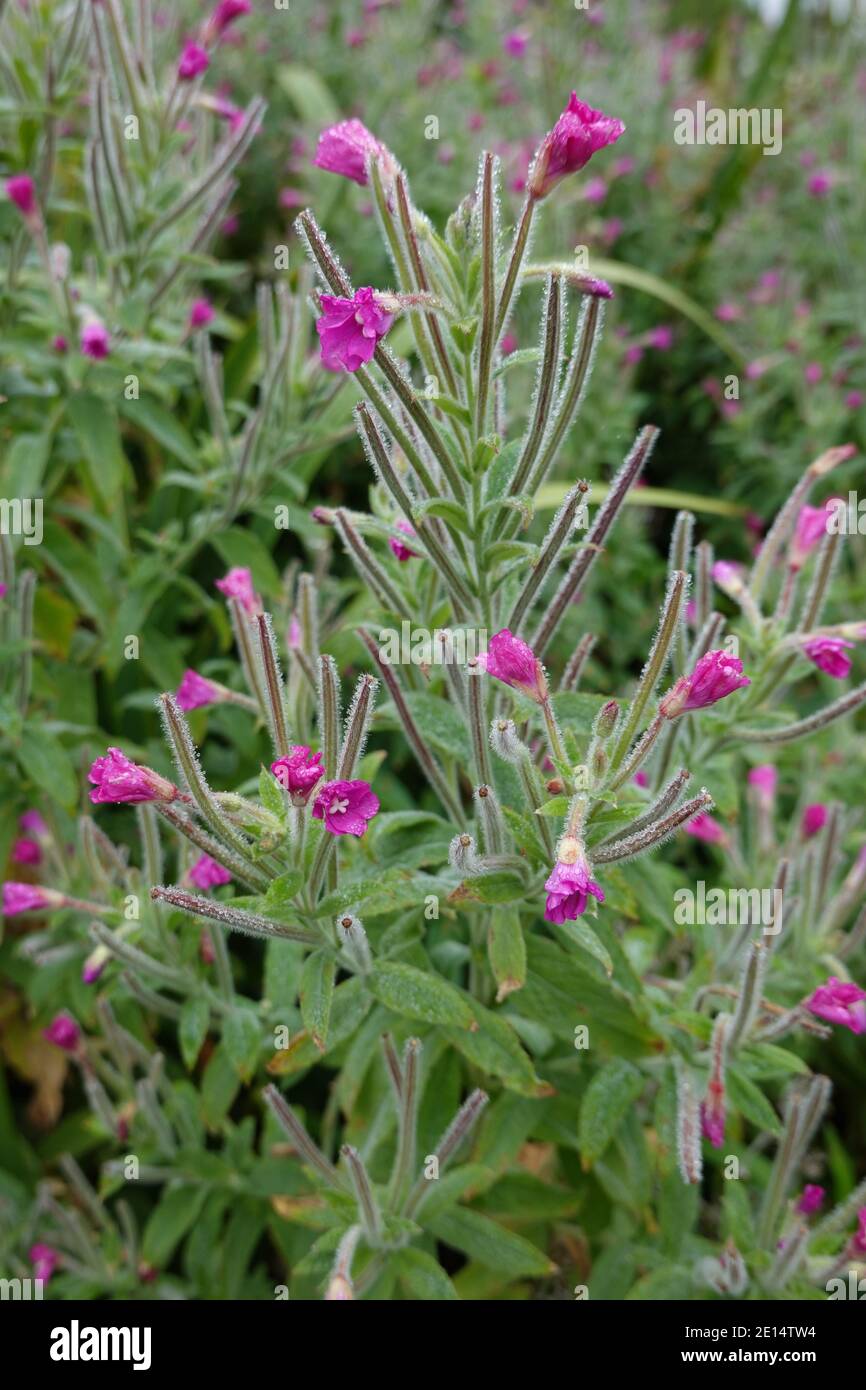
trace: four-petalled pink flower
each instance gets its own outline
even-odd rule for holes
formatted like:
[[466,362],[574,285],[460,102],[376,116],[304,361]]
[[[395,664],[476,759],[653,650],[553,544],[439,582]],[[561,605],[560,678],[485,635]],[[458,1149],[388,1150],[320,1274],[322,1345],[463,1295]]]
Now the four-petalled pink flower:
[[370,287],[362,287],[350,298],[321,294],[320,300],[323,313],[315,322],[321,345],[321,362],[328,370],[352,373],[372,358],[378,343],[389,332],[395,314],[385,311],[382,298]]
[[367,782],[362,780],[338,780],[325,783],[320,790],[313,805],[312,813],[315,818],[323,820],[327,830],[336,835],[350,834],[360,837],[365,833],[368,821],[378,813],[380,803]]
[[568,920],[574,920],[585,912],[589,896],[593,896],[600,904],[605,898],[604,892],[591,876],[591,869],[581,842],[576,837],[566,835],[560,842],[557,852],[557,860],[545,884],[546,895],[545,920],[561,925]]

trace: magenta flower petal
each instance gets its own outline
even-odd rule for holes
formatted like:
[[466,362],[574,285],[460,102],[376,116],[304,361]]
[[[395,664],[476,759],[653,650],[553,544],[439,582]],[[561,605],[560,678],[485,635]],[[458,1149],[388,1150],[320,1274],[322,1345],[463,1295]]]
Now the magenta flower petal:
[[184,81],[192,80],[206,71],[210,63],[209,55],[204,48],[192,42],[187,42],[184,47],[178,65],[178,78]]
[[809,838],[819,832],[827,821],[828,809],[823,803],[813,803],[804,808],[800,827],[803,838]]
[[831,976],[824,985],[818,987],[805,1003],[810,1012],[827,1021],[848,1028],[855,1034],[866,1032],[866,992],[853,982],[843,982]]
[[742,661],[722,650],[716,650],[707,653],[698,661],[691,675],[681,677],[659,703],[659,711],[667,718],[675,718],[681,713],[703,708],[715,703],[729,695],[739,688],[750,685],[750,679],[743,675]]
[[516,636],[508,629],[503,629],[490,639],[486,653],[478,658],[479,667],[491,676],[520,691],[540,704],[547,696],[547,685],[542,666],[526,642]]
[[806,643],[803,648],[804,654],[821,670],[835,679],[844,679],[849,674],[852,664],[851,660],[847,655],[846,649],[854,649],[855,644],[838,637],[818,637]]
[[328,370],[354,372],[372,358],[379,340],[385,336],[393,323],[393,315],[382,308],[373,289],[363,286],[351,299],[323,294],[319,297],[324,313],[315,322],[321,345],[321,361]]
[[50,1280],[60,1259],[59,1253],[52,1247],[44,1243],[36,1243],[29,1249],[28,1256],[32,1264],[35,1279],[41,1280],[43,1284]]
[[618,140],[624,132],[625,126],[620,120],[610,117],[584,103],[572,92],[567,107],[542,143],[532,167],[528,187],[530,198],[539,199],[545,198],[562,178],[583,168],[597,151]]
[[187,668],[176,693],[176,700],[181,709],[185,712],[211,704],[219,702],[224,698],[222,688],[218,685],[206,679],[191,669]]
[[101,360],[107,357],[110,351],[110,336],[104,324],[98,320],[92,319],[83,326],[80,336],[80,349],[83,355],[95,360]]
[[[393,537],[388,537],[388,544],[393,553],[400,562],[404,563],[413,558],[418,558],[418,553],[403,542]],[[417,534],[411,524],[402,519],[398,519],[395,524],[396,528],[409,537],[413,537]]]
[[44,1030],[43,1035],[48,1041],[65,1051],[71,1053],[77,1050],[81,1036],[81,1031],[78,1024],[72,1016],[65,1012],[61,1012],[54,1018],[49,1026]]
[[305,805],[312,791],[324,775],[324,769],[322,765],[322,752],[311,753],[309,746],[293,746],[289,753],[273,762],[270,769],[282,787],[289,792],[294,805]]
[[315,818],[324,820],[325,828],[333,834],[350,834],[360,837],[365,833],[368,821],[378,813],[380,803],[367,782],[362,780],[348,781],[337,780],[325,784],[320,790],[314,803],[312,813]]
[[683,829],[686,833],[704,842],[726,846],[729,842],[729,837],[723,825],[713,817],[705,812],[692,818],[684,824]]
[[251,571],[244,567],[232,567],[223,578],[215,581],[215,586],[228,598],[236,599],[242,606],[249,616],[254,617],[262,612],[262,601],[254,589]]
[[11,202],[15,205],[26,220],[32,222],[38,217],[38,208],[33,178],[26,174],[12,175],[5,183],[5,190]]
[[823,1203],[825,1195],[825,1190],[822,1186],[814,1184],[806,1184],[802,1193],[796,1205],[796,1211],[803,1215],[813,1215],[819,1210]]
[[111,803],[139,803],[157,801],[172,802],[180,793],[175,785],[148,767],[134,764],[118,748],[110,747],[104,756],[95,760],[89,772],[89,780],[95,785],[89,796],[94,804]]
[[189,869],[189,880],[198,888],[204,891],[233,881],[230,872],[207,854],[202,854]]
[[367,186],[367,159],[374,155],[384,162],[386,172],[393,172],[396,167],[396,162],[388,149],[358,119],[349,119],[327,128],[320,133],[316,154],[313,161],[314,165],[322,169],[345,177],[362,186]]
[[589,895],[601,902],[605,900],[604,892],[592,878],[589,864],[580,841],[570,836],[565,836],[558,847],[558,858],[545,884],[546,893],[545,920],[561,925],[568,920],[574,920],[585,912]]
[[63,906],[67,900],[62,893],[36,885],[14,881],[5,881],[2,886],[2,910],[5,917],[28,911],[56,909]]

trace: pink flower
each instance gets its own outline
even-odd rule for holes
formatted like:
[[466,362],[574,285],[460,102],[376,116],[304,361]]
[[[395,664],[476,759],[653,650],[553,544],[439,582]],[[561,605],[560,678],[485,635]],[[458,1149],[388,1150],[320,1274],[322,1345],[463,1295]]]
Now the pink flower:
[[62,907],[66,901],[65,896],[57,891],[26,883],[13,881],[5,881],[2,886],[2,910],[5,917],[32,910],[48,910]]
[[681,677],[659,703],[659,712],[665,717],[671,719],[678,717],[681,713],[707,707],[726,697],[739,688],[747,686],[752,682],[743,675],[742,661],[722,650],[716,650],[707,653],[698,661],[691,675]]
[[714,1148],[720,1148],[724,1140],[726,1113],[725,1085],[717,1080],[711,1079],[708,1084],[706,1096],[701,1105],[701,1127],[703,1136],[709,1141]]
[[631,344],[625,350],[623,357],[624,362],[628,365],[636,365],[641,361],[644,354],[644,348],[638,344]]
[[44,1030],[43,1035],[49,1042],[69,1053],[74,1053],[78,1048],[81,1036],[81,1031],[75,1019],[69,1014],[65,1012],[61,1012],[54,1018],[49,1026]]
[[111,954],[105,946],[99,946],[86,958],[82,971],[82,982],[87,985],[95,983],[102,974]]
[[203,327],[212,321],[215,315],[211,303],[205,298],[196,298],[190,308],[188,319],[188,330],[191,332]]
[[40,864],[42,857],[42,852],[38,843],[26,837],[22,837],[15,840],[12,850],[12,859],[14,863],[23,864]]
[[239,17],[249,14],[252,8],[251,0],[220,0],[207,23],[205,31],[205,41],[209,42],[222,36],[228,27]]
[[515,636],[506,627],[490,639],[487,651],[478,658],[478,667],[489,675],[520,691],[539,704],[547,698],[547,683],[542,666],[526,642]]
[[287,633],[287,647],[291,650],[296,650],[302,647],[302,631],[301,626],[296,614],[292,613]]
[[825,1020],[848,1028],[855,1034],[866,1032],[866,992],[853,982],[844,982],[831,975],[824,985],[818,987],[806,1002],[806,1006],[810,1012]]
[[189,879],[192,884],[203,891],[231,882],[233,876],[222,865],[205,853],[200,856],[191,867],[189,871]]
[[5,183],[6,194],[16,207],[31,227],[39,221],[39,214],[33,178],[26,174],[19,174],[8,178]]
[[819,383],[823,376],[823,368],[818,362],[811,362],[805,365],[803,376],[807,384],[813,385]]
[[110,351],[110,336],[104,324],[99,319],[92,319],[81,329],[80,340],[80,349],[83,355],[98,360],[106,358]]
[[742,572],[743,567],[736,563],[723,560],[719,560],[712,566],[712,577],[715,583],[727,594],[734,596],[743,589]]
[[176,693],[177,702],[181,709],[186,712],[214,703],[220,702],[224,697],[222,687],[206,679],[191,669],[187,669]]
[[18,824],[20,829],[25,831],[29,831],[39,836],[46,836],[50,832],[47,823],[37,810],[32,809],[25,812],[20,816]]
[[748,772],[748,784],[757,788],[758,798],[764,805],[770,805],[775,794],[778,777],[778,772],[774,765],[768,764],[756,766]]
[[[418,558],[418,553],[396,538],[388,537],[388,545],[398,560],[405,563],[412,558]],[[397,529],[407,536],[414,537],[416,533],[413,527],[406,520],[398,519],[395,524]]]
[[324,769],[322,765],[322,752],[311,753],[309,747],[302,745],[292,747],[290,753],[273,762],[270,769],[282,787],[290,793],[292,804],[296,806],[302,806],[306,804],[312,791],[324,775]]
[[848,410],[857,410],[861,408],[866,400],[866,395],[861,391],[857,390],[853,390],[845,394],[843,403]]
[[725,848],[729,843],[729,836],[721,823],[709,814],[703,813],[694,817],[683,825],[684,831],[695,838],[707,843],[716,844]]
[[194,79],[205,72],[209,66],[210,60],[207,52],[200,46],[192,42],[187,42],[183,48],[177,71],[179,80],[188,81]]
[[511,355],[518,347],[518,339],[514,333],[510,332],[504,335],[500,343],[500,351],[503,357]]
[[50,1280],[59,1261],[59,1253],[52,1247],[43,1243],[36,1243],[29,1249],[28,1256],[32,1264],[35,1279],[41,1280],[44,1285]]
[[291,186],[286,186],[278,193],[278,203],[281,208],[289,210],[302,206],[306,203],[307,199],[305,194],[299,189]]
[[315,818],[324,820],[325,828],[333,834],[350,834],[360,837],[364,835],[368,821],[378,813],[380,803],[367,782],[362,780],[346,781],[338,780],[323,784],[314,803],[312,813]]
[[831,191],[833,184],[833,180],[831,175],[828,171],[819,170],[810,176],[807,183],[807,189],[810,195],[817,199],[823,198]]
[[585,912],[589,895],[595,897],[598,902],[604,902],[604,892],[591,876],[591,869],[580,841],[573,836],[565,836],[560,842],[557,853],[557,860],[545,884],[547,895],[544,914],[546,920],[561,925],[567,920],[574,920]]
[[596,177],[588,180],[584,188],[583,193],[584,198],[587,202],[598,204],[604,201],[607,196],[608,190],[608,185],[606,180],[601,177]]
[[506,54],[513,57],[519,58],[523,57],[526,52],[529,41],[529,37],[524,31],[516,30],[506,34],[503,40],[503,48]]
[[826,533],[829,514],[828,503],[821,507],[803,506],[800,511],[791,543],[789,560],[790,568],[797,570],[802,567],[808,554]]
[[386,177],[391,178],[396,171],[396,162],[390,151],[358,119],[350,119],[327,128],[320,134],[313,164],[317,167],[344,176],[362,186],[368,185],[367,161],[371,156],[380,159]]
[[52,346],[53,350],[60,354],[65,354],[68,350],[68,340],[64,335],[58,334],[53,337],[52,342]]
[[828,809],[823,803],[813,803],[805,807],[802,815],[800,829],[803,839],[809,838],[818,833],[823,828],[828,816]]
[[846,653],[846,649],[854,649],[855,644],[840,637],[818,637],[806,643],[803,649],[805,655],[821,670],[835,679],[844,679],[850,673],[852,662]]
[[391,327],[394,315],[384,311],[374,289],[363,286],[351,299],[323,294],[319,297],[324,313],[315,321],[321,344],[321,361],[328,370],[354,372],[372,358],[379,340],[385,336]]
[[715,315],[718,320],[722,322],[733,322],[739,320],[742,315],[742,310],[736,303],[730,302],[723,302],[718,305],[715,311]]
[[244,567],[232,567],[223,578],[215,581],[215,586],[228,598],[237,600],[250,617],[255,617],[263,611],[261,599],[254,590],[251,571]]
[[568,105],[542,143],[534,161],[528,185],[529,196],[536,200],[545,198],[562,178],[583,168],[597,151],[617,141],[624,133],[625,127],[618,119],[609,117],[580,101],[572,91]]
[[825,1195],[825,1190],[822,1186],[814,1184],[806,1184],[795,1208],[797,1212],[803,1215],[813,1215],[819,1210],[823,1203]]
[[95,785],[89,796],[93,804],[113,803],[141,803],[155,801],[172,802],[180,795],[179,789],[171,782],[148,767],[134,764],[117,747],[109,747],[106,755],[95,760],[89,772],[89,780]]
[[673,329],[668,325],[659,325],[648,332],[647,337],[647,342],[649,346],[657,350],[667,351],[672,347],[674,338]]
[[633,781],[636,785],[642,788],[648,787],[649,781],[647,773],[643,770],[639,770],[634,774]]

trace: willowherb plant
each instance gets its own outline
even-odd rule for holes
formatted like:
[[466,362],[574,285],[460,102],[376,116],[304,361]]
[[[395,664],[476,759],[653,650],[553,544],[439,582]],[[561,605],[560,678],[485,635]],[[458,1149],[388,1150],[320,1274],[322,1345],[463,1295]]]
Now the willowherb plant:
[[[88,1219],[46,1194],[27,1239],[73,1288],[125,1289],[163,1278],[182,1237],[188,1274],[212,1289],[262,1295],[263,1276],[203,1270],[225,1219],[248,1261],[267,1228],[295,1295],[447,1298],[497,1292],[511,1280],[551,1280],[559,1224],[590,1230],[592,1297],[823,1297],[829,1281],[866,1254],[864,1184],[817,1224],[820,1189],[811,1150],[831,1089],[808,1061],[834,1025],[866,1032],[866,993],[847,974],[864,938],[864,851],[840,878],[852,826],[841,806],[779,830],[774,765],[745,766],[753,748],[805,739],[866,702],[865,684],[797,719],[783,707],[791,686],[807,670],[845,679],[864,623],[825,620],[840,538],[808,499],[851,449],[830,449],[807,468],[747,572],[694,543],[694,517],[677,515],[655,634],[633,689],[590,693],[582,688],[594,636],[563,651],[562,620],[583,594],[659,434],[645,425],[590,520],[593,484],[575,475],[567,446],[589,379],[610,286],[564,264],[544,269],[535,390],[523,436],[509,439],[509,360],[501,345],[517,295],[540,278],[529,258],[533,224],[556,187],[623,134],[622,124],[572,97],[530,168],[525,205],[509,237],[500,225],[497,159],[483,155],[477,185],[439,234],[416,206],[398,159],[355,119],[322,132],[317,164],[369,188],[394,270],[394,288],[355,287],[310,210],[296,221],[321,283],[313,295],[322,367],[357,383],[356,425],[373,471],[370,512],[318,507],[314,519],[335,531],[360,579],[364,596],[337,618],[320,600],[323,576],[298,576],[285,613],[267,614],[247,569],[237,565],[221,581],[237,648],[237,675],[226,685],[193,670],[158,702],[174,771],[170,778],[111,748],[92,764],[90,802],[135,804],[142,852],[136,866],[84,815],[77,860],[58,859],[56,885],[5,884],[4,912],[75,910],[92,917],[84,980],[100,983],[98,1038],[63,1016],[48,1031],[79,1067],[96,1126],[136,1155],[135,1178],[165,1187],[141,1243],[128,1202],[111,1215],[74,1165],[63,1170]],[[266,730],[272,746],[256,786],[215,791],[198,756],[199,710],[219,704]],[[681,829],[717,848],[736,887],[694,893],[658,850]],[[368,736],[399,730],[416,764],[422,808],[389,810],[384,748],[367,751]],[[286,1094],[320,1066],[336,1073],[317,1135]],[[343,716],[344,684],[329,646],[351,622],[364,663]],[[543,537],[533,529],[537,494],[559,464],[570,474],[564,499]],[[241,1081],[253,1082],[266,1059],[268,1118],[230,1116]],[[153,1033],[171,1029],[203,1093],[170,1073]],[[264,991],[256,998],[251,953],[230,950],[231,932],[265,942]],[[85,951],[57,933],[26,947],[34,956]],[[470,1260],[453,1283],[436,1257],[437,1240]],[[414,336],[414,367],[391,348],[403,314]],[[527,1143],[543,1155],[549,1186],[515,1160]],[[108,1192],[128,1178],[120,1160],[105,1168]],[[716,589],[740,611],[733,625],[716,604]],[[222,1147],[204,1152],[205,1127],[221,1132]],[[471,1138],[469,1160],[445,1167]],[[102,1240],[124,1255],[107,1266]],[[594,1203],[619,1216],[598,1223]]]

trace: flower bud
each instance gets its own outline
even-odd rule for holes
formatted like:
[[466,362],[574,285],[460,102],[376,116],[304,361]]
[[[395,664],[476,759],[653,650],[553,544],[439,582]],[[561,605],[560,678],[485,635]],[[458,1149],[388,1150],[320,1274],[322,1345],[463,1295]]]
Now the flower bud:
[[478,873],[481,867],[474,838],[470,834],[464,833],[453,838],[449,847],[449,861],[452,867],[464,876],[470,876]]
[[492,721],[489,739],[490,745],[494,752],[505,761],[517,764],[527,752],[526,748],[517,734],[515,723],[510,719],[497,719]]
[[612,699],[603,705],[596,719],[593,732],[596,738],[602,741],[607,740],[613,733],[620,711],[618,702]]

